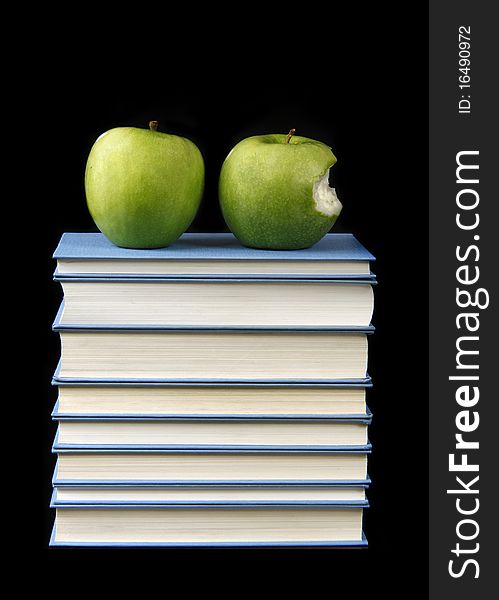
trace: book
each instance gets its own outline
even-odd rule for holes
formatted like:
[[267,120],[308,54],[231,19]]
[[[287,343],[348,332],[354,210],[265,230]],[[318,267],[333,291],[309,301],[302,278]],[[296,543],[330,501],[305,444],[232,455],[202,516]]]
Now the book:
[[57,262],[56,275],[90,277],[94,275],[120,276],[124,275],[145,276],[207,277],[220,276],[253,277],[257,276],[302,277],[310,276],[330,278],[334,276],[372,278],[370,263],[376,259],[350,234],[328,234],[312,248],[290,251],[271,251],[248,248],[241,245],[233,235],[228,233],[186,233],[168,248],[148,250],[125,249],[114,245],[101,233],[64,233],[53,255]]
[[304,506],[286,505],[251,505],[229,506],[221,504],[208,507],[202,505],[182,506],[165,504],[152,507],[143,505],[106,507],[75,504],[70,506],[56,507],[56,517],[50,545],[121,545],[222,546],[227,545],[252,546],[349,545],[366,545],[362,530],[362,516],[366,503],[361,501],[348,504],[315,504],[311,502]]
[[185,380],[204,381],[319,381],[365,379],[367,370],[367,334],[373,332],[373,327],[351,329],[220,329],[214,330],[152,327],[148,328],[112,328],[93,326],[83,328],[61,325],[60,310],[52,328],[61,335],[61,358],[58,379],[64,380],[123,381]]
[[164,503],[181,505],[190,504],[267,504],[276,504],[339,503],[361,502],[366,500],[366,489],[370,482],[367,478],[363,481],[316,485],[315,486],[294,484],[290,485],[267,485],[255,483],[251,485],[211,485],[207,484],[201,485],[184,484],[180,485],[162,485],[161,483],[148,485],[122,485],[111,483],[96,485],[67,485],[55,484],[52,499],[53,506],[64,506],[69,504],[108,505],[151,505]]
[[287,280],[269,279],[210,279],[110,278],[65,278],[58,276],[58,280],[63,287],[64,302],[59,324],[82,327],[87,325],[148,326],[235,327],[301,327],[368,326],[371,321],[374,303],[372,286],[374,282],[321,279]]
[[167,484],[204,483],[208,482],[221,484],[232,483],[296,483],[314,485],[318,483],[345,481],[365,481],[367,474],[367,456],[371,449],[370,444],[325,450],[301,449],[277,451],[273,450],[240,450],[148,449],[90,448],[85,446],[68,448],[59,445],[56,440],[53,446],[53,452],[57,453],[57,462],[53,484],[73,484],[120,483],[144,485],[153,482]]
[[367,443],[367,432],[370,417],[316,418],[304,419],[272,417],[262,417],[258,419],[232,418],[207,418],[204,416],[196,418],[188,418],[178,419],[157,417],[127,418],[116,417],[104,419],[86,417],[79,418],[59,419],[56,438],[59,447],[87,446],[123,448],[148,447],[203,449],[217,448],[292,449],[312,447],[328,449],[332,446],[362,445]]
[[98,383],[66,382],[59,380],[54,376],[52,382],[58,389],[58,396],[52,415],[56,418],[93,416],[99,418],[118,416],[126,417],[147,416],[177,417],[200,416],[210,417],[239,416],[258,418],[262,416],[299,417],[330,416],[370,416],[366,406],[366,389],[372,385],[369,378],[365,383],[353,384],[330,383],[326,384],[280,384],[262,383],[249,385],[205,383],[132,383]]

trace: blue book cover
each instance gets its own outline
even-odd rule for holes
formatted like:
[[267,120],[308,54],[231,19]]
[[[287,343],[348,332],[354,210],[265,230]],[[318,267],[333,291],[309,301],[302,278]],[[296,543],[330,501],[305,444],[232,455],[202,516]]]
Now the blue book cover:
[[372,481],[368,475],[364,479],[350,480],[259,480],[246,481],[242,480],[229,480],[225,481],[215,480],[139,480],[84,480],[58,479],[58,463],[55,464],[51,485],[55,488],[94,488],[98,489],[105,488],[150,488],[154,489],[163,488],[167,489],[176,488],[222,489],[247,488],[315,488],[357,487],[368,488]]
[[73,233],[65,232],[53,254],[53,259],[80,260],[183,260],[209,261],[218,260],[251,260],[280,261],[284,260],[307,261],[374,261],[375,257],[350,233],[331,233],[326,235],[316,244],[310,248],[299,250],[264,250],[245,247],[230,233],[185,233],[169,247],[156,249],[129,249],[119,247],[113,244],[101,233]]
[[274,454],[310,454],[314,453],[333,454],[367,454],[371,452],[372,446],[370,442],[360,445],[301,446],[234,446],[230,445],[218,446],[148,445],[114,445],[72,444],[61,444],[56,433],[52,447],[52,452],[59,454],[67,452],[76,453],[123,453],[130,454],[171,453],[194,454],[204,453],[209,454],[239,454],[243,453]]
[[372,420],[372,413],[367,406],[365,414],[336,414],[332,415],[326,414],[251,414],[246,415],[236,414],[163,414],[99,413],[64,413],[60,411],[59,402],[57,399],[51,414],[53,420],[60,421],[159,421],[163,420],[170,421],[232,421],[239,421],[243,422],[260,421],[268,422],[277,421],[296,422],[321,421],[345,423],[350,422],[370,425]]
[[138,480],[103,480],[59,479],[56,465],[51,485],[55,488],[98,488],[102,487],[123,488],[153,488],[178,487],[271,487],[297,487],[301,488],[318,487],[368,487],[371,482],[370,478],[359,480],[286,480],[267,480],[263,481],[249,480]]
[[236,276],[230,275],[222,276],[218,275],[197,277],[191,276],[145,275],[118,275],[106,274],[84,275],[61,273],[57,268],[53,274],[53,280],[60,282],[68,281],[75,282],[116,282],[181,282],[200,283],[208,281],[212,283],[221,282],[229,284],[246,283],[255,283],[266,284],[287,281],[294,283],[316,283],[332,285],[340,284],[357,285],[377,285],[376,275],[372,273],[365,275],[346,274],[329,279],[324,277],[303,274],[299,276],[291,275],[263,275],[247,277],[240,275]]
[[161,509],[176,508],[211,508],[216,509],[231,508],[284,507],[297,507],[304,506],[320,508],[320,507],[357,508],[369,508],[369,503],[367,499],[361,500],[312,500],[260,501],[255,500],[233,501],[170,501],[166,502],[158,501],[124,501],[118,500],[101,502],[81,501],[66,501],[58,499],[57,492],[54,488],[51,498],[50,508],[85,508],[89,509],[96,508],[117,508],[121,507],[133,509],[137,509],[146,508],[150,509],[157,508]]
[[247,387],[264,389],[281,388],[294,388],[304,389],[309,388],[332,389],[365,389],[373,387],[372,379],[368,373],[365,378],[357,379],[336,379],[309,381],[301,380],[227,380],[223,381],[205,380],[193,380],[149,379],[145,380],[136,378],[124,380],[115,378],[99,379],[64,378],[60,376],[61,365],[59,360],[50,383],[54,386],[61,387],[81,386],[90,387],[127,387],[131,388],[154,387],[168,387],[173,388],[177,387],[208,388],[243,388]]

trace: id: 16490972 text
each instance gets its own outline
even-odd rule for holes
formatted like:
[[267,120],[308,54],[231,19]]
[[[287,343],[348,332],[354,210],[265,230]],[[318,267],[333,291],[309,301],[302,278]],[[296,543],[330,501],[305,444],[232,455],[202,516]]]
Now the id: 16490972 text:
[[471,26],[460,26],[458,30],[458,83],[460,92],[459,95],[458,110],[459,114],[471,114]]

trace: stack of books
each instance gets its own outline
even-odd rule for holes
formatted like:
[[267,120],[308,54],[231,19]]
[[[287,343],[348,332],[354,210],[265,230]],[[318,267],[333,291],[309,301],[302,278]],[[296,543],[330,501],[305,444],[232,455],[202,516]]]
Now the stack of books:
[[367,502],[370,411],[366,403],[366,389],[371,386],[367,365],[375,280],[369,264],[375,258],[350,234],[328,234],[312,248],[296,251],[269,251],[245,248],[230,234],[184,234],[172,247],[154,250],[133,250],[116,247],[99,233],[64,233],[54,254],[58,264],[53,278],[62,285],[64,298],[53,326],[61,338],[61,356],[53,381],[60,392],[52,416],[59,424],[53,450],[57,455],[52,503],[56,513],[51,545],[166,546],[316,546],[365,546],[362,521]]

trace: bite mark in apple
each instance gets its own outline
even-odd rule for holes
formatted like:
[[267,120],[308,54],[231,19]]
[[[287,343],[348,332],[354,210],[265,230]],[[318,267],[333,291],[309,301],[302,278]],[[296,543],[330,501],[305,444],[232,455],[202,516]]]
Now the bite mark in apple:
[[335,188],[329,187],[329,168],[325,174],[314,183],[313,188],[313,199],[315,203],[316,210],[320,213],[330,217],[334,215],[338,216],[342,209],[342,204],[336,194]]

